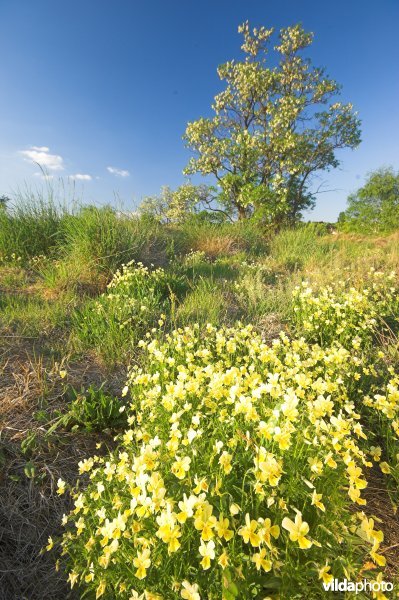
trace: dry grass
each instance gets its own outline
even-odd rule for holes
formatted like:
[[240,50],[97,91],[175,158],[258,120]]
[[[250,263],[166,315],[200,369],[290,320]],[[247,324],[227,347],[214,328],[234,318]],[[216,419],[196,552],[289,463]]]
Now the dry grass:
[[[77,598],[70,590],[64,574],[55,570],[53,555],[40,550],[46,545],[49,535],[55,537],[61,533],[61,517],[70,510],[70,502],[67,495],[61,496],[56,494],[57,481],[59,477],[70,483],[76,482],[78,461],[100,451],[95,446],[100,441],[105,442],[104,448],[112,446],[112,437],[108,434],[95,435],[77,432],[57,431],[49,438],[46,434],[46,429],[34,415],[44,405],[49,416],[65,409],[64,384],[58,374],[59,367],[52,359],[36,358],[30,340],[11,336],[2,340],[0,356],[0,588],[0,600],[56,600],[62,598]],[[91,383],[104,381],[97,363],[86,363],[68,367],[70,383],[77,387]],[[28,434],[33,441],[33,449],[24,453],[21,448],[21,442],[26,439]],[[34,479],[26,477],[25,466],[30,462],[35,465],[36,474]],[[113,381],[111,385],[120,387],[120,383]]]
[[282,322],[280,316],[275,313],[270,313],[264,315],[259,321],[256,328],[262,335],[262,336],[266,341],[271,342],[275,339],[278,338],[281,331],[286,331],[287,329]]
[[368,516],[377,519],[378,526],[384,533],[384,541],[380,549],[380,553],[385,556],[387,562],[386,573],[388,579],[392,581],[398,577],[399,567],[399,518],[393,507],[386,488],[383,476],[379,469],[374,468],[369,473],[367,478],[369,482],[368,486],[364,491],[364,496],[367,501],[364,511]]
[[226,255],[234,254],[242,249],[236,239],[227,235],[218,237],[211,236],[198,237],[193,244],[192,251],[197,251],[204,252],[207,257],[211,259],[215,259],[221,256]]
[[48,535],[59,533],[59,525],[62,514],[68,510],[67,503],[52,495],[45,494],[35,486],[30,484],[24,486],[18,483],[14,483],[1,487],[0,520],[0,600],[53,600],[68,596],[69,590],[62,573],[55,572],[53,557],[40,554],[40,550],[47,542]]

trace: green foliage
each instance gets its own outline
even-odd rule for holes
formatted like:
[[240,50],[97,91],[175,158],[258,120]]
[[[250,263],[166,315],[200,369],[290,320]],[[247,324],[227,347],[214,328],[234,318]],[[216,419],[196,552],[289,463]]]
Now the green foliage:
[[345,212],[341,213],[339,217],[339,223],[340,227],[343,231],[364,233],[389,233],[399,228],[399,172],[396,173],[392,168],[382,168],[369,174],[366,183],[348,198],[348,206]]
[[213,118],[203,118],[188,124],[184,138],[188,147],[194,154],[185,170],[187,175],[198,172],[204,175],[215,175],[221,190],[219,199],[231,213],[243,218],[254,212],[267,223],[292,223],[299,219],[303,210],[312,207],[314,199],[310,191],[311,178],[316,171],[327,170],[340,164],[335,154],[337,149],[346,147],[355,148],[360,142],[359,121],[350,104],[343,104],[335,100],[340,88],[336,82],[328,78],[323,69],[313,67],[309,59],[304,59],[300,53],[312,43],[313,35],[304,31],[300,24],[280,30],[280,43],[274,47],[277,55],[277,66],[268,64],[268,52],[274,30],[261,27],[251,31],[248,22],[238,27],[244,38],[243,49],[245,60],[227,62],[218,68],[219,78],[227,83],[225,89],[215,97]]
[[226,218],[226,214],[218,209],[212,207],[213,195],[213,189],[205,185],[194,185],[189,183],[185,183],[173,191],[169,187],[165,186],[161,189],[161,195],[150,197],[145,197],[139,207],[139,213],[152,217],[156,220],[163,223],[180,223],[185,221],[193,215],[201,213],[203,220],[209,214],[205,209],[223,216]]
[[136,342],[150,329],[159,323],[163,314],[169,312],[171,299],[176,294],[180,294],[184,288],[184,283],[180,277],[171,273],[167,273],[162,269],[151,270],[142,264],[131,261],[118,270],[109,284],[107,291],[98,298],[87,303],[74,314],[74,330],[82,348],[93,348],[100,354],[109,366],[119,363],[124,363],[130,355]]
[[[396,505],[399,476],[399,381],[397,374],[398,293],[395,278],[371,270],[397,270],[399,263],[397,235],[377,237],[331,235],[324,224],[305,224],[273,234],[258,217],[232,223],[206,212],[185,215],[169,223],[160,223],[152,215],[132,216],[106,208],[91,208],[62,213],[50,256],[20,257],[11,245],[0,261],[0,303],[1,353],[7,358],[33,344],[49,377],[59,388],[68,361],[88,361],[108,379],[110,368],[132,364],[125,388],[118,396],[99,384],[81,389],[73,368],[63,399],[70,400],[59,413],[40,401],[34,415],[35,428],[21,441],[19,471],[31,486],[45,491],[49,452],[64,433],[71,440],[75,430],[95,435],[108,428],[116,438],[117,449],[103,457],[87,458],[79,463],[79,474],[86,474],[72,491],[72,509],[63,543],[70,576],[80,597],[121,598],[171,598],[245,599],[322,597],[322,576],[377,577],[379,568],[365,574],[364,564],[383,566],[385,551],[378,527],[362,512],[363,490],[371,466],[380,471]],[[49,393],[38,387],[30,364],[24,380],[16,368],[15,379],[22,392],[59,403],[59,392]],[[307,533],[301,537],[302,546],[290,536],[298,514]],[[117,267],[132,254],[149,265],[163,263],[163,269],[135,263]],[[243,538],[248,519],[252,524],[254,545]],[[47,353],[52,359],[57,353],[57,368],[47,372]],[[261,478],[277,466],[277,481]],[[208,534],[200,530],[202,517],[209,516]],[[4,442],[0,462],[7,462],[9,453]],[[276,537],[264,533],[269,518]],[[44,447],[41,432],[50,426]],[[6,389],[11,369],[4,369]],[[62,458],[56,470],[66,468]]]
[[120,428],[126,424],[126,417],[122,411],[123,405],[120,399],[104,392],[103,386],[98,387],[91,385],[85,390],[83,387],[80,392],[72,389],[72,399],[67,414],[62,417],[62,425],[65,427],[83,428],[87,431],[102,431],[107,428],[114,429]]
[[54,332],[59,332],[70,322],[70,313],[76,303],[76,298],[69,293],[60,294],[57,298],[46,300],[39,296],[34,294],[28,294],[23,293],[0,294],[0,327],[7,327],[11,331],[23,336],[33,337],[42,337],[49,336],[53,338],[51,341],[56,345],[60,338]]
[[378,329],[380,335],[389,331],[393,332],[398,329],[398,322],[399,302],[394,284],[396,277],[394,272],[389,275],[373,270],[369,274],[367,283],[362,282],[357,290],[352,281],[340,280],[322,288],[316,293],[306,280],[300,286],[295,287],[293,309],[294,319],[297,329],[309,339],[325,344],[332,344],[336,339],[347,347],[352,346],[356,351],[365,341],[373,342],[372,333]]
[[[194,284],[196,280],[205,278],[214,281],[219,281],[234,280],[239,270],[230,257],[221,257],[213,261],[209,259],[203,251],[193,251],[183,257],[181,266],[179,270]],[[236,258],[234,254],[232,258]]]
[[235,281],[234,290],[235,296],[240,312],[240,318],[247,322],[261,324],[265,318],[271,319],[273,326],[273,318],[278,317],[285,320],[289,315],[292,302],[291,294],[293,285],[291,281],[287,281],[283,273],[275,270],[273,265],[268,264],[268,262],[260,263],[249,263],[244,261],[241,266],[239,275]]
[[0,211],[3,210],[5,210],[6,206],[10,203],[10,199],[9,197],[5,195],[1,195],[0,198]]

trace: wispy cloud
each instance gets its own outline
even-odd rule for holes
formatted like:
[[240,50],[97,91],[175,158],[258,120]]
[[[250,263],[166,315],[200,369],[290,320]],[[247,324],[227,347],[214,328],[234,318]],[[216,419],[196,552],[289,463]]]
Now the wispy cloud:
[[69,176],[71,179],[84,181],[88,181],[92,180],[92,176],[89,174],[84,174],[79,173]]
[[58,171],[64,169],[64,163],[63,159],[60,155],[52,154],[50,153],[50,149],[47,147],[31,146],[31,148],[27,150],[23,150],[19,152],[28,162],[32,163],[36,163],[40,165],[43,169],[47,169],[51,171]]
[[130,176],[130,174],[128,170],[125,170],[110,166],[108,166],[107,169],[111,174],[121,177],[126,177]]

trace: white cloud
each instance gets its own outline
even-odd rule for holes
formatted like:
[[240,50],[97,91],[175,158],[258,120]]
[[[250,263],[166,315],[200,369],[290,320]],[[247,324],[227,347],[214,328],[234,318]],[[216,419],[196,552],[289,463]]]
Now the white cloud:
[[79,173],[69,176],[71,179],[84,181],[88,181],[92,180],[92,176],[88,174],[84,174]]
[[50,180],[54,179],[54,175],[47,173],[46,173],[37,172],[33,174],[35,175],[33,176],[38,177],[44,180]]
[[33,146],[28,150],[20,151],[20,154],[24,156],[27,161],[31,163],[36,163],[45,169],[52,171],[64,170],[63,158],[59,155],[54,154],[50,154],[48,147],[43,147]]
[[128,170],[119,169],[114,167],[108,166],[107,169],[111,174],[121,177],[126,177],[130,176],[130,174]]

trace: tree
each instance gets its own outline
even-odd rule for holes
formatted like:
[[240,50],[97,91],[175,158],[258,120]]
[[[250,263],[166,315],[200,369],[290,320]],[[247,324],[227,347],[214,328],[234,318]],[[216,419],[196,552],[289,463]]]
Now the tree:
[[10,203],[10,201],[9,197],[5,195],[1,195],[0,198],[0,210],[5,210],[7,206],[8,203]]
[[348,197],[348,206],[345,212],[340,214],[338,221],[342,229],[348,231],[354,231],[364,233],[387,233],[399,228],[399,172],[395,173],[394,168],[381,168],[373,172],[369,173],[365,184],[355,192]]
[[219,201],[232,213],[244,218],[254,213],[271,222],[296,221],[303,210],[314,206],[314,194],[310,191],[312,179],[316,172],[332,169],[340,164],[334,153],[339,148],[355,148],[360,142],[360,122],[351,104],[343,104],[332,99],[340,93],[340,86],[326,75],[324,69],[312,67],[310,60],[301,57],[301,51],[311,45],[314,34],[305,32],[300,24],[280,30],[279,43],[274,48],[278,58],[276,65],[268,64],[268,52],[274,30],[262,28],[251,30],[247,21],[237,29],[244,37],[243,49],[245,60],[227,62],[218,68],[219,78],[226,83],[225,89],[215,97],[213,106],[214,116],[188,123],[184,137],[187,146],[194,154],[184,172],[187,176],[196,173],[215,176],[220,187]]
[[204,185],[194,185],[190,183],[185,183],[177,188],[176,190],[172,190],[167,186],[162,187],[160,195],[156,196],[145,197],[139,207],[139,213],[149,215],[161,222],[172,223],[182,222],[191,215],[200,213],[205,210],[220,214],[224,217],[228,218],[226,212],[216,207],[214,201],[215,196],[214,192],[214,188]]

